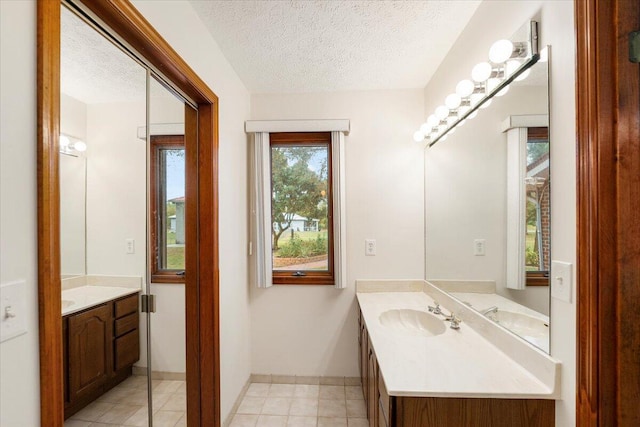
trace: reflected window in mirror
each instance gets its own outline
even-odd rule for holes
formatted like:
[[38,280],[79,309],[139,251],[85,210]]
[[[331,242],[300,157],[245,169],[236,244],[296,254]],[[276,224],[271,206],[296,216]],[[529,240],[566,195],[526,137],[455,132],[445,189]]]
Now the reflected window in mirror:
[[525,263],[526,271],[526,286],[549,286],[550,240],[550,194],[549,139],[548,127],[533,127],[527,129],[526,165],[527,169],[525,181],[526,189]]
[[152,274],[152,281],[160,283],[184,283],[185,255],[185,158],[184,135],[164,135],[162,136],[151,136],[151,183],[150,187],[152,204],[151,205],[150,223],[152,244],[151,256]]

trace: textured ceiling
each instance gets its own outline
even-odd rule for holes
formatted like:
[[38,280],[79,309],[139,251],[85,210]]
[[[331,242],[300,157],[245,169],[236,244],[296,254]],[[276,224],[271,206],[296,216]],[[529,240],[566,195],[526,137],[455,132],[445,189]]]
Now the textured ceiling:
[[66,8],[62,8],[61,25],[61,92],[87,104],[114,102],[145,101],[146,73],[144,69],[100,34],[81,20]]
[[285,1],[217,1],[191,0],[192,5],[250,92],[255,93],[277,93],[412,88],[424,87],[479,5],[480,1],[310,1],[291,0]]

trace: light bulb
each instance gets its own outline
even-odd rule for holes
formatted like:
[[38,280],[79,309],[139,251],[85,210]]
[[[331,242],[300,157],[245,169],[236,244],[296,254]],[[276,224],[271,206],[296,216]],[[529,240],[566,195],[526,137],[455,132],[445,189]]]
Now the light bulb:
[[473,92],[475,86],[473,82],[470,80],[466,79],[459,82],[456,87],[456,92],[460,97],[464,98],[470,96]]
[[86,151],[87,147],[86,143],[85,143],[82,141],[76,141],[72,146],[73,149],[79,152],[83,152]]
[[483,82],[487,80],[491,75],[492,69],[491,65],[487,62],[481,62],[475,66],[472,70],[472,79],[477,82]]
[[69,146],[70,145],[70,141],[68,137],[65,135],[61,134],[59,138],[59,142],[60,148],[65,148]]
[[415,142],[420,142],[424,140],[425,135],[420,131],[416,131],[413,135],[413,138]]
[[448,95],[445,100],[445,104],[449,109],[453,110],[459,107],[461,103],[461,96],[456,93]]
[[467,119],[472,119],[476,117],[478,113],[477,109],[476,111],[475,111],[468,116]]
[[429,128],[432,128],[438,125],[439,123],[439,119],[433,114],[432,114],[427,118],[427,122],[426,123],[428,124]]
[[488,93],[492,92],[499,84],[500,83],[500,79],[496,78],[490,78],[487,82],[486,88],[487,92]]
[[521,81],[527,78],[530,74],[531,69],[527,69],[514,80],[517,81]]
[[470,102],[472,106],[474,106],[478,104],[484,97],[484,95],[482,94],[473,94],[470,98]]
[[449,115],[449,109],[445,106],[438,106],[435,111],[435,115],[438,119],[443,120]]
[[488,108],[492,102],[492,99],[489,99],[479,107],[482,109]]
[[419,133],[420,131],[423,135],[427,135],[430,132],[431,128],[427,122],[425,122],[420,126]]
[[512,75],[520,66],[521,65],[519,61],[515,60],[511,60],[507,62],[505,66],[505,75],[508,76]]
[[467,119],[465,119],[461,121],[458,125],[458,127],[462,126],[466,123]]
[[457,128],[454,128],[450,129],[450,130],[447,135],[451,135],[455,133],[456,129]]
[[489,57],[490,61],[497,64],[502,63],[509,59],[513,52],[513,44],[510,40],[503,39],[495,42],[491,47],[489,51]]
[[509,87],[511,86],[505,86],[504,88],[499,91],[496,95],[498,97],[500,97],[506,94],[509,90]]

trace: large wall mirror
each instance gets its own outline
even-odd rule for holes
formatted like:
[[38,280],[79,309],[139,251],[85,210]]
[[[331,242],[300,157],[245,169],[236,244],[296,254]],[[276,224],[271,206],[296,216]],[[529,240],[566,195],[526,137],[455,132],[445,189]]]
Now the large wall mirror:
[[[63,427],[65,418],[82,417],[68,422],[139,425],[187,423],[191,425],[220,425],[219,342],[219,318],[217,264],[217,97],[128,1],[38,1],[38,209],[39,251],[38,264],[41,424]],[[151,216],[156,214],[163,245],[160,250],[165,269],[172,277],[161,283],[151,279]],[[163,171],[152,174],[151,143],[154,138],[174,139],[173,158],[160,161]],[[157,295],[159,312],[151,316],[139,314],[139,293]],[[155,176],[162,186],[159,209],[152,209],[150,188]],[[127,408],[99,413],[102,408],[121,403]],[[210,260],[206,266],[198,262],[199,257]],[[198,344],[206,338],[206,348]]]
[[550,233],[550,196],[551,186],[549,145],[549,101],[548,88],[549,46],[541,50],[541,59],[531,67],[527,77],[511,83],[507,93],[499,97],[494,97],[490,106],[478,110],[478,115],[437,144],[425,150],[425,227],[426,279],[544,351],[549,352],[550,300],[548,277],[551,250]]

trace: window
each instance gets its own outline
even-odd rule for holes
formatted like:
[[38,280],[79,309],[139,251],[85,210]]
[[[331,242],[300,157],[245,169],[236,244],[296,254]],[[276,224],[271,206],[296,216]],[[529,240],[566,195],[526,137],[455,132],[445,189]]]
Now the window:
[[151,136],[150,193],[151,191],[150,224],[152,246],[151,251],[152,281],[159,283],[184,283],[185,254],[185,160],[184,139],[183,135],[172,136]]
[[550,231],[550,195],[549,140],[548,127],[533,127],[527,129],[526,166],[526,175],[525,179],[526,193],[525,259],[526,277],[526,286],[549,286]]
[[304,132],[302,133],[273,133],[269,135],[270,144],[272,280],[273,284],[292,285],[315,284],[334,285],[333,231],[332,161],[331,132]]

